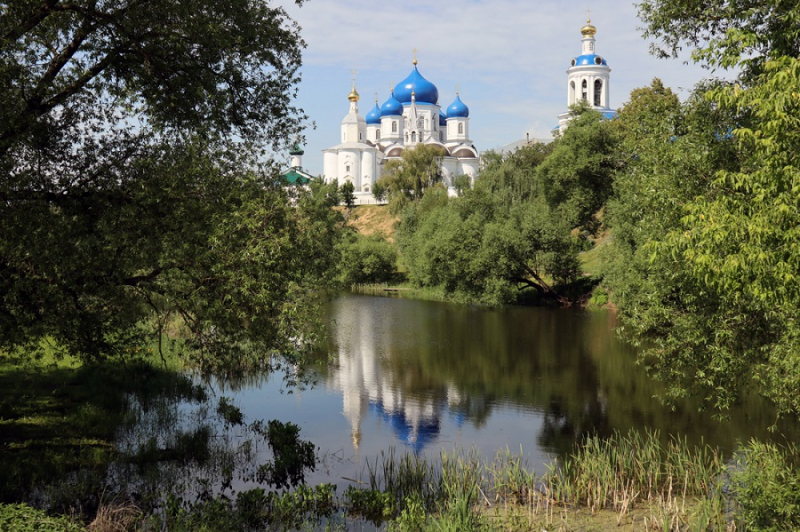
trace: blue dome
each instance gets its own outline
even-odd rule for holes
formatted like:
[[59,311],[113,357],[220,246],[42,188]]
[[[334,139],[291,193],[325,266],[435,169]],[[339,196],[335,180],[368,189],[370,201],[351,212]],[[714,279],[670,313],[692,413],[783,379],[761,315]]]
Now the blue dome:
[[399,116],[403,114],[403,106],[395,97],[393,92],[387,101],[381,106],[381,116]]
[[366,115],[365,120],[368,125],[373,125],[380,124],[381,120],[381,110],[376,101],[374,108]]
[[607,66],[606,60],[602,57],[598,55],[592,54],[586,54],[574,58],[572,62],[572,66],[591,66],[600,65]]
[[420,103],[437,104],[439,96],[437,87],[427,80],[420,74],[415,65],[414,69],[405,80],[401,81],[394,89],[394,95],[396,99],[404,104],[410,103],[412,92],[414,92],[416,102]]
[[446,127],[446,121],[447,117],[444,112],[440,110],[439,117],[439,126],[442,127]]
[[460,96],[458,94],[454,101],[447,109],[447,118],[453,118],[457,117],[461,118],[465,118],[469,116],[469,110],[467,106],[460,100]]

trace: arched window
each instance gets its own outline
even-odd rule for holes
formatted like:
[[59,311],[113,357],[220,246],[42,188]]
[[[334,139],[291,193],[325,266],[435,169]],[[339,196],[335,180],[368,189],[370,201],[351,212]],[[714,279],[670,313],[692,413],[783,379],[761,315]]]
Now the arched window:
[[377,139],[378,141],[381,137],[381,133],[380,129],[376,129],[375,134],[376,141]]
[[594,105],[598,107],[602,105],[601,103],[602,89],[602,80],[595,80],[594,87]]
[[463,123],[459,123],[458,126],[458,134],[463,134],[464,132],[464,125]]
[[397,127],[397,123],[396,121],[392,121],[392,126],[391,131],[394,133],[398,131]]
[[417,128],[421,130],[424,130],[425,126],[425,122],[424,117],[419,117],[417,121]]
[[575,90],[576,88],[574,80],[570,82],[569,100],[569,104],[572,105],[575,103]]
[[588,99],[588,86],[587,81],[585,78],[582,82],[582,99],[585,101],[589,100]]
[[416,132],[412,132],[411,135],[411,142],[414,143],[416,142]]
[[359,134],[359,140],[363,140],[363,135],[360,131]]

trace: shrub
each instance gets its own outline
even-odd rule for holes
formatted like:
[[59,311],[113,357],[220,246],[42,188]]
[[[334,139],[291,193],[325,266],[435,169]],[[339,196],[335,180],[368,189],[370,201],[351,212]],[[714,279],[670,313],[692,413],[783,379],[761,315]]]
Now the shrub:
[[81,526],[76,524],[66,517],[52,517],[48,515],[44,511],[35,509],[25,504],[0,504],[0,530],[4,530],[23,532],[32,531],[51,532],[78,532],[86,530]]
[[339,264],[339,280],[343,285],[348,286],[358,283],[378,283],[390,281],[396,272],[397,252],[390,243],[380,236],[365,236],[357,234],[352,238],[343,242],[340,247],[341,258]]
[[732,470],[730,484],[736,508],[737,519],[743,522],[746,530],[770,532],[793,530],[800,528],[800,478],[794,463],[798,458],[797,448],[792,445],[784,449],[772,444],[753,441],[739,453],[736,468]]

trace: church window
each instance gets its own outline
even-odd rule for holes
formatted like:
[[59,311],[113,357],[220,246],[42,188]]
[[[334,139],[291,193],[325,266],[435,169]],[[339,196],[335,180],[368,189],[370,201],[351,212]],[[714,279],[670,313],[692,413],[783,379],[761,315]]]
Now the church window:
[[351,166],[348,164],[347,166],[346,164],[345,171],[349,173],[351,170]]
[[392,127],[391,131],[394,133],[397,132],[397,123],[396,121],[392,121]]
[[411,142],[414,143],[416,142],[416,132],[412,132],[411,135]]
[[464,132],[464,125],[463,123],[459,123],[458,126],[458,134],[463,134]]
[[594,106],[601,106],[602,88],[602,80],[595,80],[594,87]]
[[363,140],[363,137],[361,132],[359,132],[359,140]]
[[420,129],[424,129],[425,125],[424,117],[419,117],[417,121],[417,128]]
[[376,130],[375,132],[376,136],[376,140],[379,140],[381,137],[381,132],[380,130]]
[[584,79],[582,82],[582,99],[585,101],[589,100],[588,99],[587,84],[587,80]]
[[570,84],[569,99],[569,104],[571,105],[575,103],[575,82],[571,80]]

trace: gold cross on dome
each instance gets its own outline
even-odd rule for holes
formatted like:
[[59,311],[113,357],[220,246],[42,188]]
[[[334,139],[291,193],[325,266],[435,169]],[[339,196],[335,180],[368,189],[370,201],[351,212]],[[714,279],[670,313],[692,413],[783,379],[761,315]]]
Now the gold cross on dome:
[[355,86],[356,76],[358,72],[356,70],[352,70],[351,73],[351,77],[353,85],[354,86]]
[[415,47],[413,50],[414,55],[413,64],[414,65],[416,66],[418,64],[417,57],[417,53],[418,51]]
[[591,21],[591,9],[589,8],[587,8],[587,23],[590,23]]

